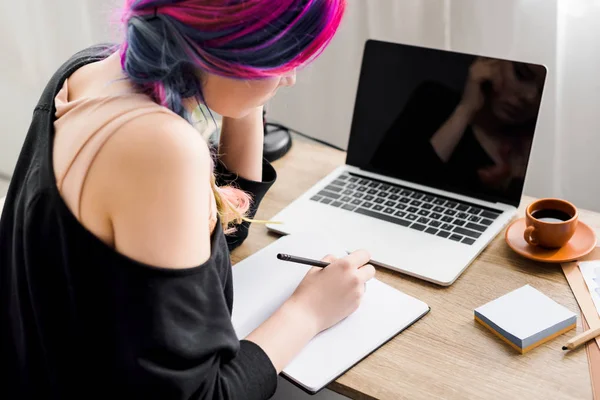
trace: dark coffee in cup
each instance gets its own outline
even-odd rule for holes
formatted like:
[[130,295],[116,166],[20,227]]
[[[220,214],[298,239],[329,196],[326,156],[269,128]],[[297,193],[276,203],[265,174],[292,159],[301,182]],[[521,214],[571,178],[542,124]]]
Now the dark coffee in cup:
[[526,228],[524,234],[524,238],[531,246],[538,246],[546,248],[558,248],[564,246],[571,238],[574,234],[577,227],[578,219],[578,213],[577,209],[574,205],[567,201],[559,199],[542,199],[534,202],[526,208]]
[[561,210],[555,209],[540,209],[542,210],[537,210],[532,213],[533,218],[537,219],[538,221],[547,222],[562,222],[570,220],[573,216],[568,213]]

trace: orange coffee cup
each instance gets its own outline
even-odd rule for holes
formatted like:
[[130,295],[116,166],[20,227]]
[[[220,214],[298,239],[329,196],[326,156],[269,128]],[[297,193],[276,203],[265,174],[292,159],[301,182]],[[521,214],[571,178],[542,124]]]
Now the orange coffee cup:
[[546,248],[559,248],[565,245],[572,237],[576,230],[578,222],[578,210],[572,203],[559,199],[549,198],[538,200],[529,205],[526,210],[526,228],[524,232],[524,238],[531,246],[538,246]]

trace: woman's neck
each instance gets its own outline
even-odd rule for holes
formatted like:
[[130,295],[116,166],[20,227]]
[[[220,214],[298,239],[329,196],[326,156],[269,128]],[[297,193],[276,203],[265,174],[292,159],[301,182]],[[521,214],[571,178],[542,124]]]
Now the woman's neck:
[[131,83],[123,72],[121,66],[119,52],[115,52],[103,60],[89,64],[79,69],[69,77],[69,86],[70,90],[69,97],[71,100],[84,97],[98,97],[114,95],[118,95],[136,92]]

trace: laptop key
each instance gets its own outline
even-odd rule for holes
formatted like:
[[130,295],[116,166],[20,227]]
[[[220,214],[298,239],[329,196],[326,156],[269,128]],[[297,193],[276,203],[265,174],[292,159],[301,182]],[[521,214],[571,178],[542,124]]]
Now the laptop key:
[[447,230],[449,231],[453,229],[454,227],[452,225],[448,224],[443,224],[445,225],[442,225],[441,229]]
[[394,214],[395,210],[395,209],[389,207],[385,209],[384,212],[384,213],[388,214],[392,215],[390,214]]
[[433,206],[431,203],[425,203],[427,204],[423,204],[422,207],[423,209],[430,210],[434,207]]
[[351,201],[352,199],[352,198],[348,196],[345,196],[341,198],[342,203],[343,202],[347,202],[346,203]]
[[480,208],[474,207],[470,207],[467,211],[469,214],[478,215],[482,210]]
[[395,201],[396,201],[401,197],[395,194],[393,194],[389,196],[389,199]]
[[481,221],[481,218],[476,216],[471,216],[469,220],[473,222],[477,223]]
[[394,215],[399,217],[402,218],[403,218],[408,214],[404,211],[397,211]]
[[465,220],[469,218],[470,215],[469,214],[464,212],[461,212],[457,214],[457,218],[460,218]]
[[431,226],[437,228],[441,226],[442,225],[441,222],[433,220],[431,220],[429,224]]
[[362,187],[358,187],[356,190],[360,192],[364,192],[367,191],[367,187],[365,186],[360,186]]
[[353,211],[357,208],[355,206],[349,205],[344,205],[342,208],[342,209],[350,211]]
[[371,182],[368,186],[371,188],[377,188],[379,185],[379,183],[377,182]]
[[406,210],[407,206],[401,203],[398,203],[395,208],[401,210]]
[[428,218],[422,217],[420,218],[419,218],[417,222],[424,224],[426,224],[426,225],[431,221]]
[[337,178],[336,179],[345,181],[346,180],[350,177],[347,175],[341,175]]
[[457,226],[461,226],[461,227],[465,225],[466,223],[466,221],[458,219],[457,219],[452,223]]
[[379,190],[371,189],[366,192],[370,195],[375,195],[379,192],[377,191]]
[[437,234],[437,236],[444,238],[448,238],[450,235],[450,233],[446,231],[439,231]]
[[335,207],[339,207],[343,205],[343,203],[338,201],[334,201],[334,202],[330,204]]
[[382,198],[376,198],[372,201],[377,204],[381,204],[384,203],[385,200]]
[[466,226],[467,228],[472,229],[476,231],[483,232],[487,229],[487,226],[482,225],[469,222]]
[[339,186],[345,186],[347,182],[343,181],[344,180],[337,179],[331,182],[331,184]]
[[383,198],[387,198],[389,195],[389,193],[383,191],[379,191],[378,196]]
[[445,202],[445,200],[441,199],[437,199],[432,202],[436,205],[440,206],[444,204]]
[[358,183],[362,185],[366,185],[370,183],[371,181],[367,179],[363,179],[358,182]]
[[455,210],[447,209],[449,210],[445,210],[444,213],[445,215],[454,216],[456,215],[456,211]]
[[455,227],[454,230],[454,232],[462,235],[477,239],[478,238],[481,236],[481,233],[477,232],[467,229],[460,227]]
[[385,208],[383,206],[379,205],[375,205],[373,208],[373,210],[377,211],[381,211]]
[[321,201],[321,203],[328,204],[330,204],[332,201],[332,199],[328,198],[323,198]]
[[392,188],[388,191],[393,194],[398,194],[400,191],[400,189],[395,187],[393,188]]
[[353,195],[354,198],[362,198],[364,196],[363,193],[357,192],[356,191]]
[[417,216],[413,214],[408,214],[406,217],[407,220],[411,221],[415,221],[417,218]]
[[419,215],[423,216],[427,216],[431,213],[428,211],[424,210],[420,210],[418,213]]
[[471,245],[475,243],[475,240],[470,238],[464,238],[462,241],[462,243],[469,245]]
[[414,199],[418,200],[422,198],[423,196],[423,194],[417,193],[415,191],[411,197]]
[[488,219],[484,218],[479,222],[484,225],[489,226],[494,222]]
[[417,207],[421,206],[422,202],[415,200],[413,200],[410,204]]
[[463,212],[467,211],[469,208],[469,206],[463,204],[459,204],[456,208],[458,211]]
[[346,187],[348,187],[348,189],[353,189],[353,190],[357,188],[358,186],[359,185],[352,183],[354,184],[350,184]]
[[356,199],[352,201],[351,204],[354,205],[358,206],[362,204],[362,200]]
[[390,187],[389,185],[385,184],[381,184],[381,186],[379,188],[380,190],[385,191],[389,189]]
[[389,201],[385,202],[385,205],[389,207],[394,207],[396,204],[396,202],[392,201]]
[[343,191],[343,188],[331,185],[328,186],[324,189],[332,192],[339,193]]
[[369,208],[373,207],[374,204],[369,202],[364,202],[362,205],[363,208]]
[[418,223],[413,223],[410,227],[413,229],[420,231],[424,231],[426,228],[426,226]]
[[459,235],[454,234],[450,236],[450,239],[454,241],[460,242],[463,238],[463,237]]
[[440,219],[444,222],[449,223],[453,221],[455,219],[449,216],[445,216]]
[[406,197],[404,197],[400,199],[400,202],[407,204],[410,203],[410,199]]
[[311,200],[315,201],[319,201],[323,198],[320,196],[316,195],[312,197],[311,196]]
[[347,180],[352,183],[359,181],[358,180],[358,178],[354,177],[351,177]]
[[432,228],[427,228],[425,232],[430,234],[435,235],[438,233],[438,229]]
[[445,209],[446,208],[439,206],[435,206],[437,207],[434,207],[433,211],[437,213],[444,213]]
[[422,200],[425,202],[429,203],[433,201],[435,198],[433,196],[429,195],[425,195]]
[[354,212],[371,217],[396,224],[407,227],[410,225],[410,222],[393,216],[373,212],[373,211],[362,208],[359,208]]
[[483,211],[480,215],[482,217],[484,217],[492,220],[496,219],[499,215],[498,213],[495,213],[487,211]]
[[366,195],[364,198],[365,201],[370,201],[374,200],[374,196],[370,195]]
[[409,190],[405,190],[407,189],[400,191],[400,194],[404,196],[408,196],[412,195],[413,192]]
[[407,211],[410,213],[416,213],[418,212],[418,208],[414,207],[409,207]]
[[455,208],[458,204],[458,203],[451,201],[447,201],[445,204],[446,207],[451,208]]
[[352,190],[346,189],[348,190],[345,190],[341,193],[344,195],[352,195],[354,192]]
[[334,193],[324,190],[323,190],[318,193],[318,195],[325,197],[327,197],[338,200],[337,199],[341,198],[341,195],[336,193]]
[[430,218],[437,220],[441,219],[443,217],[442,214],[436,213],[435,212],[430,215]]

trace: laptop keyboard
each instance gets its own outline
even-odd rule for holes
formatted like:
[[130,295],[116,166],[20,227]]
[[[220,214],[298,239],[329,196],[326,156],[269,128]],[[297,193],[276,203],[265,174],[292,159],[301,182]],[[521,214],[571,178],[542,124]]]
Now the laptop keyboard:
[[382,220],[436,236],[468,245],[472,245],[488,228],[501,213],[497,211],[485,208],[400,186],[381,182],[364,177],[358,177],[348,173],[343,173],[317,194],[311,200]]

